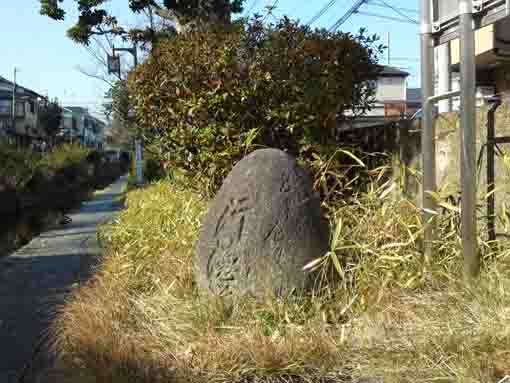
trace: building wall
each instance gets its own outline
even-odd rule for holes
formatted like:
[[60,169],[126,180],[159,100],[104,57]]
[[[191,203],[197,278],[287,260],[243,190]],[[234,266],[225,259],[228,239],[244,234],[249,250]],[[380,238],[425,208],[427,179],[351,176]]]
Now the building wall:
[[[16,87],[16,94],[17,102],[16,111],[15,130],[16,134],[31,137],[43,137],[45,133],[39,130],[38,115],[38,97],[31,92],[26,91],[26,89],[22,87]],[[2,109],[8,108],[8,113],[2,113],[0,116],[0,129],[4,130],[11,127],[12,123],[12,98],[13,84],[5,81],[0,81],[0,91],[3,91],[2,100]],[[8,92],[8,97],[4,94]]]
[[380,102],[404,101],[408,98],[406,93],[407,87],[406,77],[382,77],[377,80],[376,100]]
[[[510,18],[506,18],[495,23],[480,29],[475,32],[477,63],[477,79],[480,85],[478,92],[479,97],[493,93],[501,94],[507,98],[510,96],[510,70],[509,66],[505,61],[501,61],[495,54],[496,49],[500,50],[500,54],[510,55]],[[460,59],[460,41],[458,39],[451,41],[451,61],[452,65],[459,64]],[[459,90],[459,76],[457,72],[452,80],[452,90]],[[454,100],[454,106],[453,110],[458,110],[459,104],[459,100]],[[499,66],[493,68],[493,64],[499,64]],[[483,103],[478,101],[479,106]]]
[[[24,117],[17,117],[16,122],[16,133],[23,135],[27,135],[31,137],[45,137],[46,135],[44,131],[40,128],[38,120],[38,104],[36,100],[32,100],[28,101],[23,101],[18,104],[17,108],[20,109],[20,108],[24,109]],[[33,106],[30,106],[32,102]]]
[[[494,46],[495,40],[494,38],[495,28],[494,24],[492,24],[475,31],[475,54],[478,55],[488,52],[494,49],[495,45]],[[460,62],[460,39],[455,39],[450,42],[451,53],[451,64],[454,65]]]
[[387,102],[385,105],[385,116],[388,117],[400,117],[406,114],[407,110],[406,105],[407,107],[406,102]]
[[[46,132],[39,130],[38,113],[38,104],[36,98],[28,100],[19,100],[16,102],[17,106],[15,125],[15,132],[19,135],[24,135],[32,137],[44,137]],[[4,113],[0,116],[1,123],[0,124],[0,128],[4,130],[10,127],[12,123],[12,112]],[[2,99],[2,107],[12,110],[12,99]]]
[[[61,128],[67,132],[72,132],[73,140],[79,140],[82,145],[98,149],[102,148],[104,139],[104,132],[105,124],[101,121],[89,114],[86,109],[74,109],[69,106],[69,110],[64,108],[65,113],[62,121]],[[73,118],[75,121],[75,125],[76,129],[72,130],[73,122]]]
[[[460,165],[460,126],[458,113],[447,113],[437,117],[435,122],[436,128],[436,180],[438,189],[443,197],[449,195],[459,197],[461,190]],[[421,205],[421,151],[420,142],[421,132],[420,120],[412,122],[403,120],[400,125],[408,132],[404,135],[401,130],[397,136],[397,141],[393,146],[396,150],[394,180],[400,183],[401,189],[408,197],[415,200],[417,204]],[[487,128],[487,108],[481,108],[477,113],[477,128],[476,146],[478,199],[480,207],[478,217],[481,223],[481,233],[485,235],[484,227],[487,186],[487,164],[486,160]],[[510,155],[510,144],[500,144],[499,149],[500,156],[496,156],[495,167],[496,198],[497,213],[501,214],[510,199],[510,166],[507,162]],[[498,110],[495,117],[495,124],[496,136],[510,136],[510,104],[504,104]],[[384,151],[392,152],[392,145],[388,145]]]
[[387,116],[390,117],[401,116],[401,113],[406,113],[407,85],[406,79],[403,77],[382,77],[377,80],[375,97],[376,101],[372,106],[370,111],[368,111],[363,115],[366,117],[383,117]]
[[0,81],[0,90],[6,91],[10,91],[12,95],[12,85],[4,82],[2,81]]

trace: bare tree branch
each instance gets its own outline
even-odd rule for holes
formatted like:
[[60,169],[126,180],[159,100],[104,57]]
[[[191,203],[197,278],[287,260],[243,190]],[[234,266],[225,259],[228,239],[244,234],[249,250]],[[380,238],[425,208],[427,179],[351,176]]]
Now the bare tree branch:
[[98,64],[102,66],[107,67],[107,62],[105,58],[106,54],[105,56],[98,54],[97,49],[93,48],[95,47],[88,46],[84,48],[95,60]]
[[159,5],[155,4],[151,6],[151,7],[156,15],[164,19],[171,21],[175,26],[177,33],[182,33],[186,31],[186,26],[182,24],[183,15],[178,14],[176,11],[164,8]]
[[100,80],[104,82],[110,86],[113,86],[114,84],[115,83],[103,75],[100,75],[92,73],[88,71],[82,67],[78,66],[76,66],[76,70],[85,76]]
[[112,50],[113,46],[110,41],[110,37],[108,36],[104,36],[104,40],[107,42],[108,46],[108,48],[106,48],[102,41],[98,37],[94,36],[93,39],[94,43],[103,51],[104,55],[105,56],[109,54],[110,54],[111,50]]

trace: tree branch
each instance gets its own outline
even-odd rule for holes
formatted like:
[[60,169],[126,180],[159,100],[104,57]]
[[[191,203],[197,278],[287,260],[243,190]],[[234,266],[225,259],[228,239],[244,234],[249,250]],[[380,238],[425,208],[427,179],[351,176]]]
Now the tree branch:
[[155,3],[150,6],[155,14],[161,18],[170,21],[175,24],[175,28],[178,34],[185,32],[187,28],[182,22],[182,19],[185,17],[181,14],[180,14],[174,10],[164,8],[158,4]]
[[75,69],[82,74],[88,77],[100,80],[104,82],[110,86],[112,86],[115,84],[104,76],[95,74],[89,72],[83,68],[79,66],[78,65]]

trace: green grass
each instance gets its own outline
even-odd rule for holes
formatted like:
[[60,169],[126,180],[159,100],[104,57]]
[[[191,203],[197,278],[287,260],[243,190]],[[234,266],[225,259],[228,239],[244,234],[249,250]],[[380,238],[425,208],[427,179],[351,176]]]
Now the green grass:
[[72,382],[204,382],[345,381],[346,377],[383,377],[385,382],[496,382],[510,372],[510,246],[503,242],[490,245],[480,242],[485,261],[482,279],[476,287],[465,288],[461,276],[461,257],[455,212],[447,210],[439,220],[439,239],[432,263],[424,262],[420,250],[421,234],[420,211],[409,201],[392,198],[386,191],[389,185],[373,186],[336,207],[331,215],[333,230],[330,252],[314,264],[322,280],[311,296],[268,297],[259,303],[245,296],[228,305],[219,298],[205,298],[198,294],[193,272],[193,256],[200,223],[208,202],[178,183],[160,182],[146,188],[129,191],[126,209],[120,216],[117,224],[102,230],[102,238],[109,246],[93,280],[78,288],[62,308],[53,327],[55,346],[59,356],[59,367],[73,377]]

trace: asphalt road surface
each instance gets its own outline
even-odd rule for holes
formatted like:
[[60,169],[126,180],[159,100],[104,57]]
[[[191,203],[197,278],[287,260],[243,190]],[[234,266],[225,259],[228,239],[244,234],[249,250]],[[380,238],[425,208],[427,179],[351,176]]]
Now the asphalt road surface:
[[123,208],[119,198],[125,190],[126,178],[122,178],[102,191],[96,192],[91,200],[82,204],[80,209],[69,215],[72,222],[47,231],[35,238],[27,245],[8,257],[0,258],[0,383],[40,382],[38,370],[43,369],[44,349],[45,331],[53,317],[56,306],[62,302],[74,284],[87,278],[90,274],[93,261],[102,252],[97,239],[97,229],[99,225],[112,219]]

